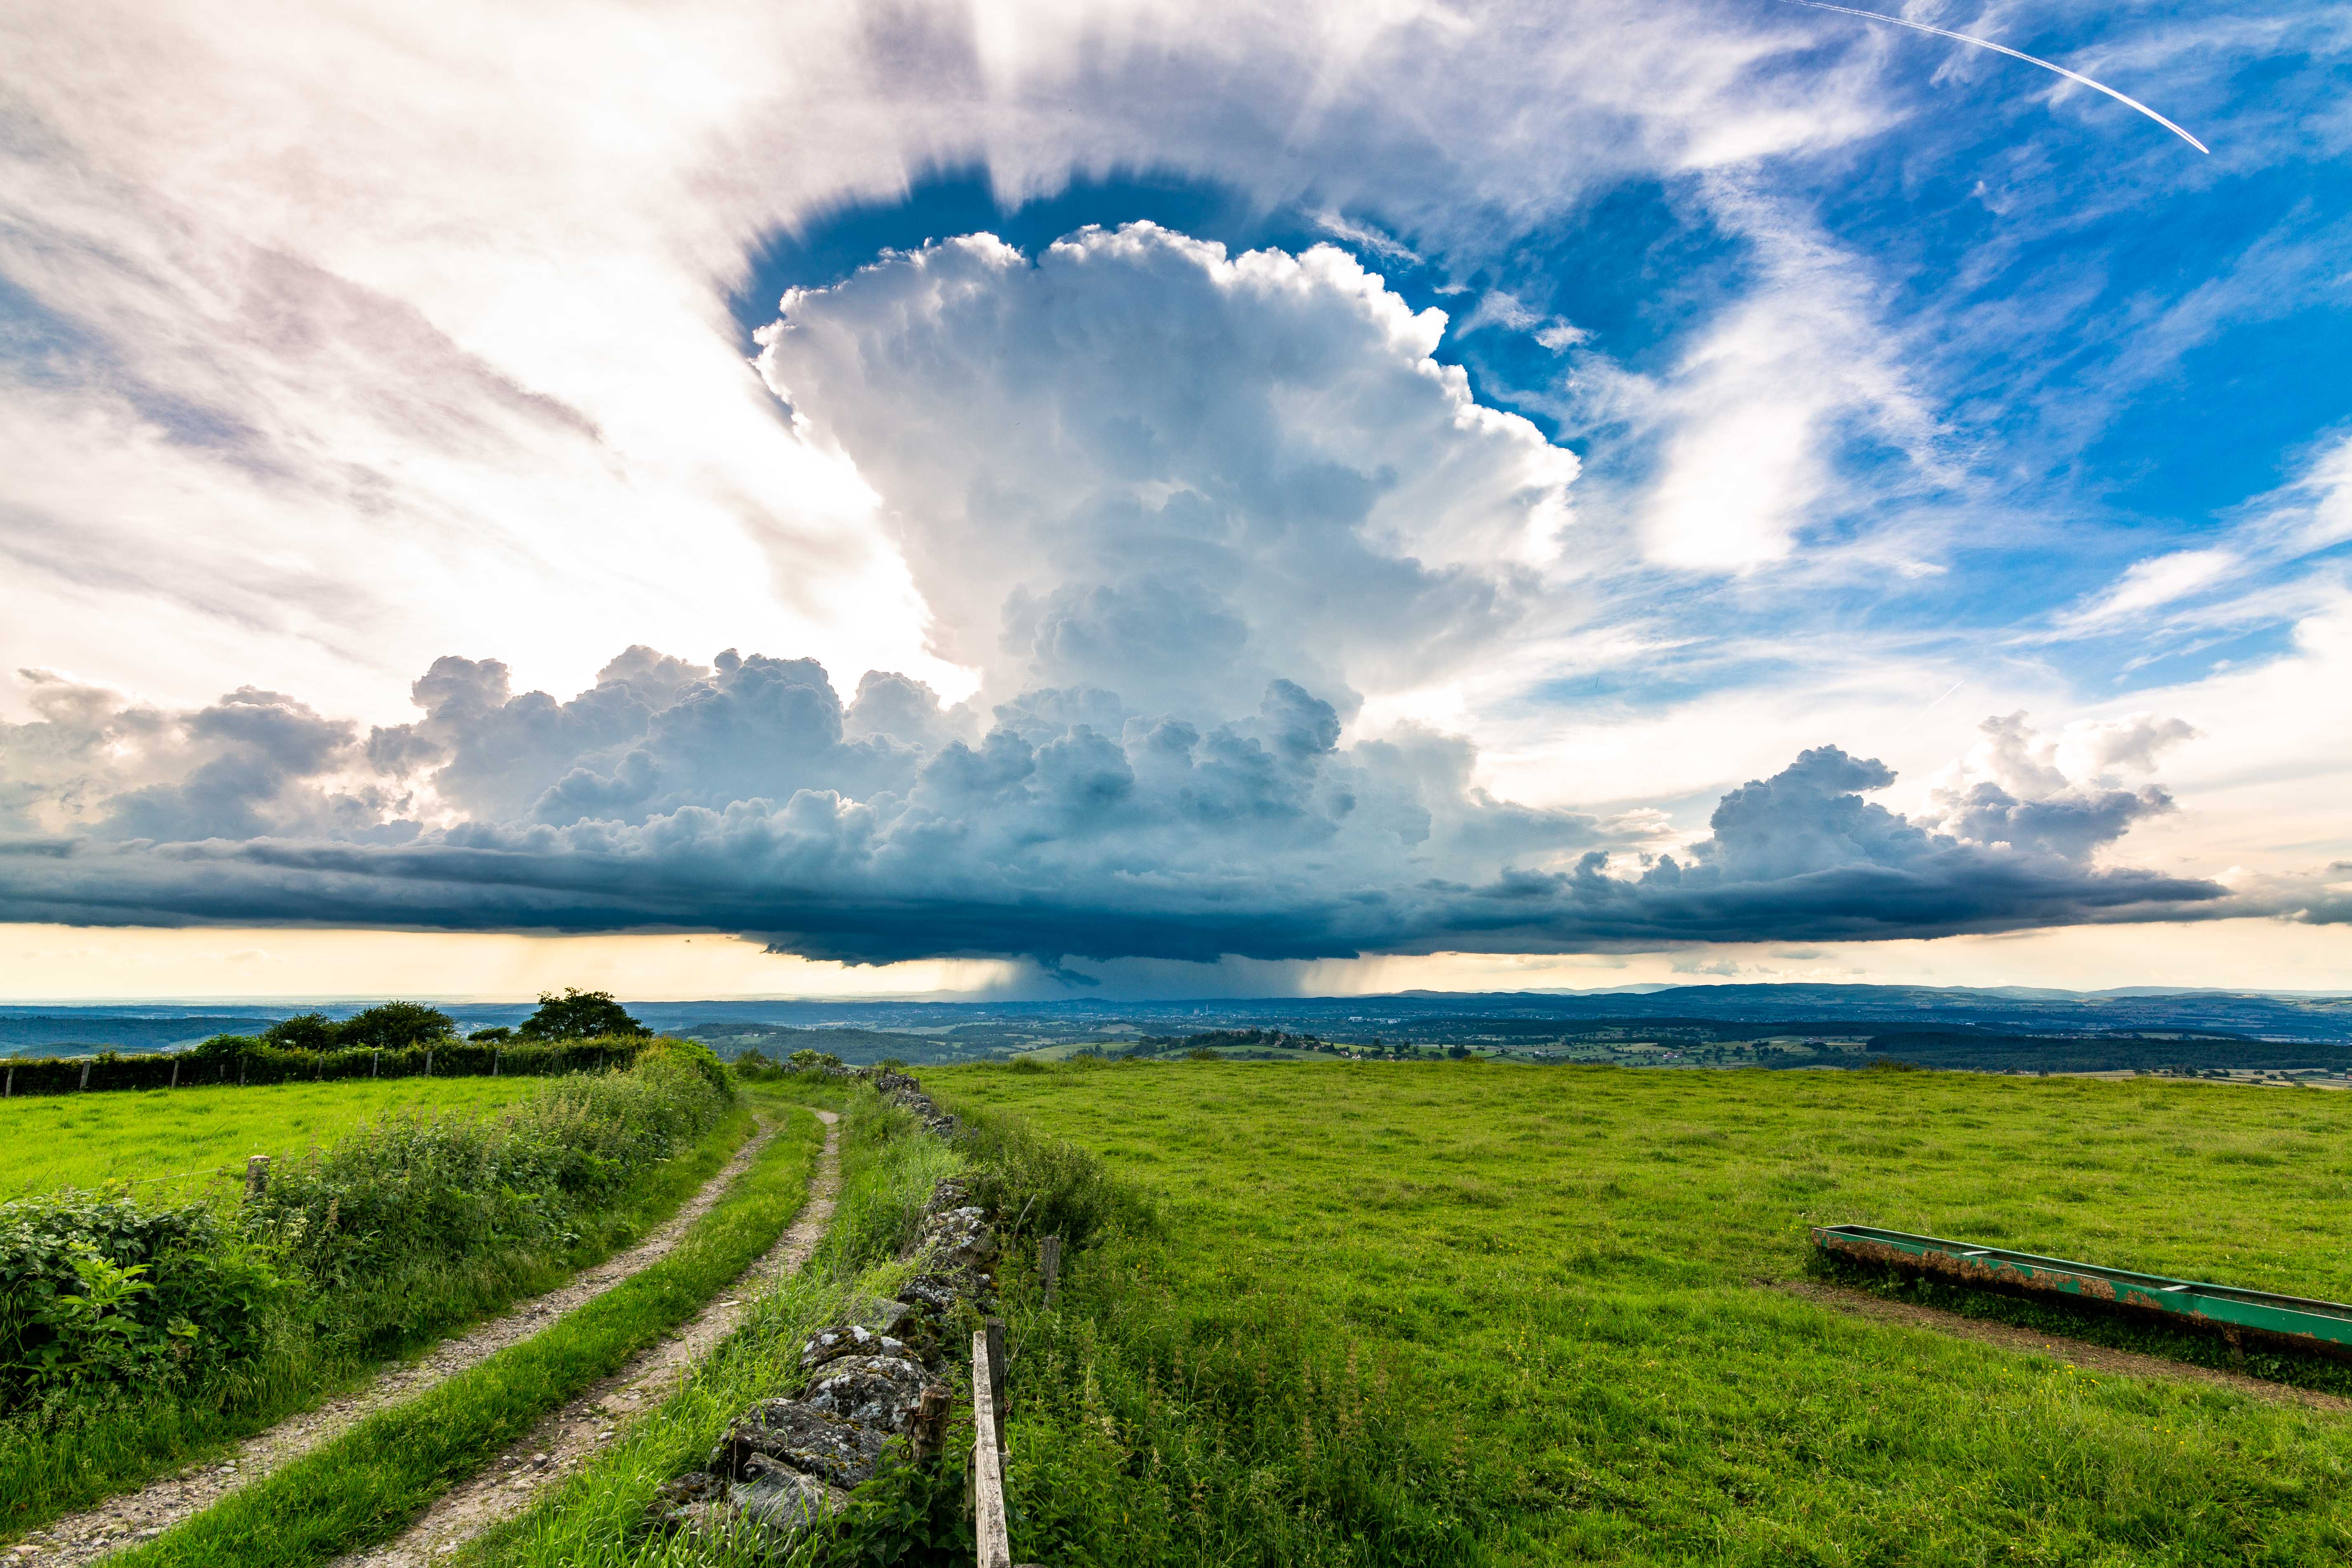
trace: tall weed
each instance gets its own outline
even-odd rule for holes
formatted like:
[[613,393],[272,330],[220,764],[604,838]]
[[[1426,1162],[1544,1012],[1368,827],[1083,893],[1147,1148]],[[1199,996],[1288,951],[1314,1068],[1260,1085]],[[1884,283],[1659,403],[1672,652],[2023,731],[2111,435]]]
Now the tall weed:
[[459,1263],[512,1248],[560,1254],[579,1239],[585,1217],[609,1206],[645,1171],[667,1160],[719,1121],[734,1092],[722,1068],[714,1080],[693,1054],[648,1049],[632,1071],[563,1079],[503,1115],[485,1120],[396,1116],[366,1127],[273,1175],[266,1197],[244,1211],[248,1233],[264,1239],[305,1288],[301,1330],[359,1354],[378,1351],[420,1331],[434,1294],[415,1288]]
[[233,1209],[188,1205],[150,1209],[124,1197],[63,1192],[0,1205],[0,1531],[23,1525],[294,1407],[380,1356],[529,1291],[547,1289],[632,1229],[639,1204],[679,1201],[725,1157],[712,1137],[734,1117],[732,1080],[700,1048],[644,1050],[629,1071],[554,1080],[497,1117],[390,1117],[274,1172],[265,1196]]
[[[1007,1111],[956,1102],[971,1191],[1020,1236],[1061,1235],[1067,1248],[1057,1302],[1045,1307],[1032,1248],[1010,1247],[998,1276],[1013,1352],[1008,1370],[1007,1488],[1015,1560],[1064,1563],[1412,1564],[1479,1561],[1477,1521],[1492,1501],[1456,1427],[1444,1428],[1399,1366],[1287,1299],[1258,1292],[1204,1302],[1171,1289],[1156,1206],[1090,1152]],[[925,1543],[902,1560],[945,1563],[943,1550]]]
[[1066,1141],[1042,1133],[1018,1113],[958,1102],[951,1104],[961,1123],[955,1144],[970,1166],[967,1183],[975,1202],[990,1210],[1007,1237],[1057,1236],[1070,1247],[1082,1247],[1110,1226],[1145,1233],[1157,1224],[1151,1205],[1138,1191],[1113,1179],[1098,1156]]

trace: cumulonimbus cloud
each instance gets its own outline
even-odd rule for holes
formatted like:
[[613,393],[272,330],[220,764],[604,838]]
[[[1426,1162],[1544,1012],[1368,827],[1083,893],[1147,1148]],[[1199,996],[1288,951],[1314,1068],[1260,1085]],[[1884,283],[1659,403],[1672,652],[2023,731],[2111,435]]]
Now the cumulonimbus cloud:
[[1209,727],[1136,710],[1108,689],[1033,689],[971,727],[904,677],[869,674],[848,704],[814,662],[728,654],[703,667],[633,647],[572,700],[510,691],[499,664],[445,658],[415,684],[422,719],[364,737],[278,694],[245,690],[196,712],[160,713],[52,681],[36,690],[45,716],[0,734],[9,833],[0,843],[0,900],[13,918],[90,923],[316,922],[466,930],[719,929],[759,935],[794,952],[860,963],[946,954],[1298,958],[1433,950],[1559,951],[1730,940],[1923,936],[2056,923],[2190,916],[2227,900],[2216,884],[2093,863],[2133,822],[2169,805],[2158,791],[2072,790],[2026,801],[1981,785],[1941,821],[1914,820],[1864,798],[1895,782],[1884,765],[1823,746],[1723,797],[1708,837],[1677,857],[1628,858],[1624,834],[1589,815],[1499,802],[1474,786],[1467,743],[1421,731],[1343,744],[1335,708],[1296,682],[1273,680],[1252,710]]
[[[705,663],[633,646],[571,699],[522,690],[497,659],[442,657],[415,682],[413,721],[364,730],[279,691],[247,687],[200,709],[164,711],[51,676],[33,681],[34,722],[0,729],[0,906],[10,919],[103,923],[305,921],[463,930],[713,929],[757,935],[794,952],[861,963],[952,954],[1279,960],[1426,950],[1555,951],[1729,940],[1905,937],[2192,914],[2229,903],[2216,884],[2103,864],[2131,824],[2170,808],[2162,792],[2075,778],[2011,730],[1916,819],[1868,800],[1895,783],[1884,765],[1825,745],[1723,796],[1706,837],[1661,855],[1655,813],[1615,817],[1498,799],[1479,786],[1470,742],[1412,725],[1350,733],[1367,701],[1448,678],[1525,627],[1571,615],[1551,558],[1575,542],[1574,459],[1525,420],[1485,407],[1433,353],[1444,328],[1336,249],[1244,254],[1145,226],[1079,232],[1033,258],[982,235],[888,255],[835,287],[789,295],[760,362],[800,441],[853,463],[895,525],[942,658],[971,671],[978,689],[952,703],[908,674],[869,670],[846,695],[817,660],[727,650]],[[2091,765],[2151,758],[2164,733],[2076,737]],[[1568,779],[1555,798],[1622,794]]]

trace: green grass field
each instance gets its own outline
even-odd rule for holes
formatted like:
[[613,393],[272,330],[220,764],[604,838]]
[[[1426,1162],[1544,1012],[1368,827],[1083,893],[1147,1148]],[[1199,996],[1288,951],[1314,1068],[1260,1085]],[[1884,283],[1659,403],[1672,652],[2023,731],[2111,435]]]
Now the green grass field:
[[[695,1064],[652,1058],[627,1073],[570,1083],[550,1079],[452,1080],[437,1109],[460,1121],[459,1132],[422,1146],[454,1152],[455,1160],[415,1166],[430,1178],[413,1186],[431,1205],[452,1202],[452,1171],[462,1179],[476,1113],[528,1095],[546,1096],[497,1137],[511,1135],[509,1177],[533,1169],[531,1140],[545,1149],[577,1148],[583,1132],[602,1130],[624,1140],[604,1145],[598,1169],[613,1182],[563,1214],[562,1229],[446,1229],[422,1245],[412,1232],[370,1231],[404,1237],[402,1254],[326,1281],[293,1275],[257,1355],[184,1390],[142,1388],[128,1397],[101,1386],[81,1394],[69,1386],[0,1417],[0,1542],[188,1461],[205,1461],[227,1445],[367,1376],[385,1357],[405,1354],[467,1321],[555,1285],[650,1230],[719,1171],[754,1128],[753,1095],[730,1103],[713,1093]],[[332,1107],[341,1132],[373,1108],[341,1086],[228,1089],[226,1108],[251,1117],[276,1109],[281,1133],[310,1106]],[[771,1212],[789,1216],[802,1199],[789,1170]],[[647,1140],[666,1121],[677,1137],[664,1152]],[[153,1105],[154,1096],[121,1094],[107,1099],[123,1106]],[[396,1110],[421,1102],[379,1097],[375,1104]],[[384,1190],[410,1192],[395,1167]],[[297,1181],[273,1184],[273,1198],[301,1188]],[[379,1206],[378,1218],[396,1225],[401,1212]],[[597,1127],[583,1129],[583,1108],[593,1109]],[[362,1158],[354,1181],[376,1175]],[[590,1335],[608,1353],[613,1334]],[[314,1123],[323,1134],[326,1110],[316,1110]]]
[[119,1556],[121,1563],[302,1568],[395,1536],[407,1521],[451,1485],[479,1469],[551,1410],[688,1317],[772,1246],[804,1205],[824,1130],[808,1110],[780,1104],[772,1108],[784,1127],[747,1173],[666,1258],[569,1313],[538,1334],[402,1404],[376,1412],[331,1441],[228,1498],[155,1542]]
[[1809,1224],[1857,1221],[2342,1300],[2352,1294],[2352,1096],[2147,1080],[2032,1079],[1930,1073],[1660,1073],[1497,1065],[1190,1064],[933,1069],[926,1084],[966,1108],[1001,1108],[1092,1150],[1154,1200],[1160,1224],[1077,1254],[1059,1311],[1043,1311],[1017,1265],[1010,1273],[1015,1561],[1084,1563],[2316,1563],[2352,1561],[2352,1416],[2178,1379],[2091,1375],[2063,1361],[1861,1319],[1771,1287],[1807,1272]]
[[[137,1180],[142,1194],[192,1194],[210,1185],[241,1184],[243,1163],[252,1153],[289,1156],[332,1141],[356,1125],[391,1110],[434,1112],[501,1107],[529,1093],[539,1079],[453,1078],[349,1081],[241,1089],[226,1087],[18,1098],[0,1101],[0,1201],[35,1192]],[[231,1168],[222,1175],[157,1181],[220,1167]]]

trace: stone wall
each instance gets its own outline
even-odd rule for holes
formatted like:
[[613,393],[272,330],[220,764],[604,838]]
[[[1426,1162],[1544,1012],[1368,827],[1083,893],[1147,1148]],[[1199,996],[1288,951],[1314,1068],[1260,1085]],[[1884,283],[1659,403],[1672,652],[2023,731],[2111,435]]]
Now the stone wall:
[[[927,1203],[919,1234],[903,1255],[921,1264],[893,1300],[810,1335],[799,1356],[809,1383],[796,1397],[760,1401],[738,1415],[699,1469],[666,1485],[648,1511],[652,1528],[753,1534],[779,1553],[846,1505],[855,1489],[872,1479],[893,1441],[916,1463],[937,1457],[952,1398],[950,1374],[968,1345],[952,1329],[967,1307],[976,1318],[993,1307],[998,1242],[982,1209],[971,1205],[961,1184],[950,1178],[939,1183]],[[951,1137],[957,1125],[908,1075],[866,1068],[838,1068],[827,1075],[870,1082],[885,1098],[913,1111],[930,1136]]]

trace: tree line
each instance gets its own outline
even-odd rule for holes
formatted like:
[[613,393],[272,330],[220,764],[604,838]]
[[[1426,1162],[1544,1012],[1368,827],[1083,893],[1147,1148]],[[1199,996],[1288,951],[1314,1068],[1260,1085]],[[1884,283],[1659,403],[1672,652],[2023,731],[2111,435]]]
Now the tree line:
[[[259,1044],[279,1050],[318,1052],[358,1049],[403,1050],[455,1042],[460,1037],[457,1021],[445,1011],[422,1004],[394,1001],[374,1005],[339,1021],[320,1011],[299,1015],[271,1025],[256,1037]],[[482,1028],[464,1037],[468,1043],[493,1046],[509,1041],[528,1044],[609,1037],[650,1038],[653,1032],[627,1012],[609,993],[567,987],[561,993],[541,993],[537,1011],[520,1026]]]

